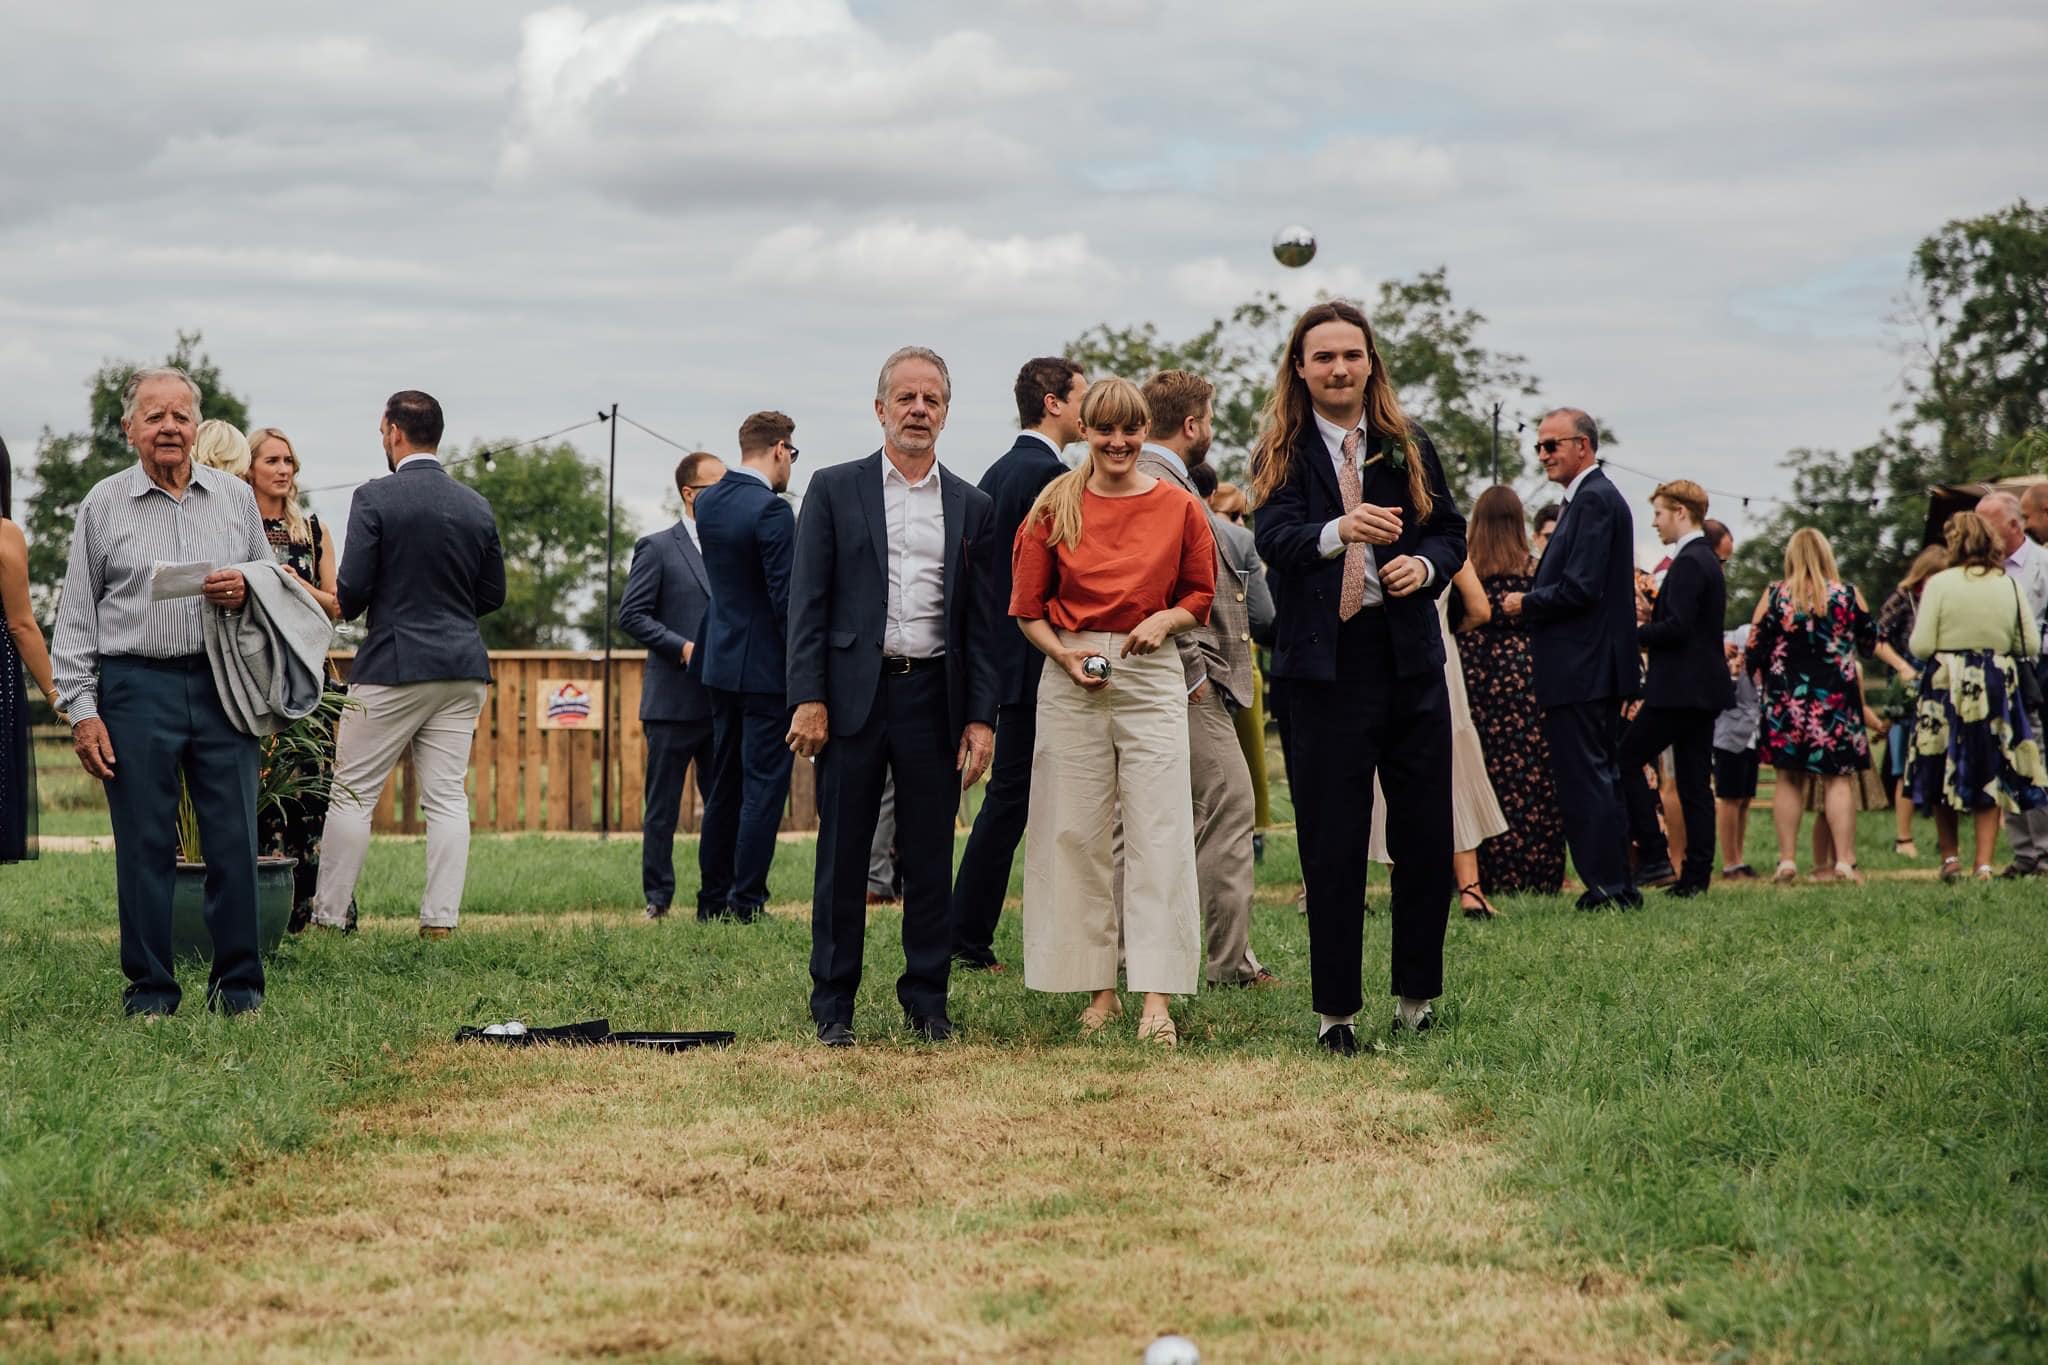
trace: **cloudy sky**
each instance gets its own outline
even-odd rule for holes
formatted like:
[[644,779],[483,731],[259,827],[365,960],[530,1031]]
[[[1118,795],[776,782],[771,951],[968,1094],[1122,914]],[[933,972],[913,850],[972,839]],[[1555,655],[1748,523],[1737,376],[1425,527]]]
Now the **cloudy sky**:
[[[610,405],[683,442],[728,451],[740,416],[767,406],[796,416],[804,472],[872,450],[874,370],[895,345],[927,343],[950,358],[957,398],[941,454],[971,476],[1008,446],[1015,367],[1101,321],[1185,334],[1258,289],[1367,295],[1378,280],[1445,264],[1458,301],[1489,316],[1488,344],[1526,354],[1550,402],[1587,406],[1623,436],[1617,459],[1727,489],[1772,491],[1787,448],[1858,446],[1887,422],[1901,363],[1888,324],[1913,245],[1946,220],[2048,195],[2048,12],[2036,1],[1811,0],[1690,7],[1628,3],[1172,3],[1168,0],[761,0],[533,9],[474,0],[307,7],[219,0],[176,6],[0,0],[0,434],[25,464],[40,429],[83,426],[86,378],[105,357],[159,357],[180,328],[197,329],[258,422],[292,432],[317,486],[381,473],[373,427],[387,392],[421,386],[444,400],[453,439],[534,436]],[[620,487],[651,524],[676,453],[628,427],[620,440]],[[1283,271],[1267,252],[1273,231],[1293,221],[1313,227],[1323,249],[1307,270]],[[338,521],[346,492],[316,499]]]

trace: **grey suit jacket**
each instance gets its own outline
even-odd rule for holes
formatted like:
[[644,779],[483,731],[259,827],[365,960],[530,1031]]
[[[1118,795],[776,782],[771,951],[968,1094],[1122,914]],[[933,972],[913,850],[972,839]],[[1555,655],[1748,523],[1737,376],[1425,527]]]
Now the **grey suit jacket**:
[[642,721],[682,722],[708,719],[712,711],[703,685],[683,663],[684,644],[699,641],[711,600],[709,581],[700,552],[681,521],[672,527],[641,538],[635,545],[629,575],[619,606],[620,629],[648,649],[639,713]]
[[[1190,691],[1205,677],[1241,708],[1251,705],[1252,674],[1246,586],[1223,552],[1221,536],[1217,536],[1216,590],[1208,625],[1175,636]],[[1185,473],[1149,448],[1140,453],[1136,468],[1185,490],[1200,502],[1200,496]]]
[[507,583],[498,532],[490,505],[479,493],[449,476],[436,460],[422,460],[360,486],[354,496],[336,585],[342,617],[351,620],[369,611],[368,633],[349,673],[350,683],[389,685],[452,679],[490,680],[489,661],[477,621],[504,604]]

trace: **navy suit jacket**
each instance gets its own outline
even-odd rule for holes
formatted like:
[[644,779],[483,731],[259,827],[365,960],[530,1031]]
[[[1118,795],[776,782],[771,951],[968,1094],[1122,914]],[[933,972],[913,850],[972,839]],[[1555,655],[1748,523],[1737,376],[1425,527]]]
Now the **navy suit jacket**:
[[368,632],[348,673],[351,683],[390,685],[450,679],[490,680],[489,661],[477,621],[504,604],[506,584],[502,551],[493,512],[484,496],[449,476],[437,460],[419,460],[391,475],[362,484],[354,494],[336,591],[344,620],[369,612]]
[[1727,591],[1722,566],[1703,536],[1689,543],[1674,558],[1659,589],[1650,621],[1637,627],[1637,640],[1649,659],[1643,693],[1645,705],[1719,712],[1733,703],[1734,685],[1726,666],[1722,643]]
[[619,624],[623,632],[648,648],[639,712],[641,721],[681,722],[708,719],[711,706],[700,682],[691,675],[682,658],[685,642],[700,642],[711,593],[702,557],[683,522],[640,539],[634,547],[631,567],[619,608]]
[[998,672],[998,705],[1034,704],[1044,657],[1007,616],[1012,586],[1012,553],[1016,535],[1037,497],[1051,481],[1066,472],[1066,467],[1045,441],[1021,432],[1012,448],[987,471],[977,486],[992,499],[993,589],[1000,619],[990,646]]
[[[1523,617],[1530,627],[1536,694],[1540,706],[1551,707],[1638,696],[1640,685],[1635,608],[1633,520],[1627,503],[1601,469],[1595,467],[1566,504],[1537,569],[1532,589],[1523,597]],[[1726,675],[1717,651],[1716,670]]]
[[692,671],[704,685],[727,691],[781,695],[785,687],[786,659],[785,649],[796,520],[788,505],[759,478],[734,470],[698,495],[695,512],[711,597],[699,648],[694,652]]
[[[1265,561],[1275,607],[1273,673],[1276,678],[1334,681],[1344,557],[1323,558],[1318,545],[1325,525],[1344,513],[1336,471],[1318,428],[1311,419],[1297,437],[1287,478],[1258,507],[1254,526],[1257,551]],[[1380,459],[1360,469],[1363,501],[1402,510],[1402,533],[1394,544],[1372,547],[1380,565],[1407,554],[1427,559],[1434,571],[1429,585],[1406,597],[1387,596],[1383,603],[1399,676],[1441,675],[1445,662],[1442,632],[1434,603],[1466,560],[1465,519],[1453,502],[1432,442],[1418,425],[1412,430],[1434,503],[1428,519],[1417,519],[1408,495],[1407,475]],[[1384,439],[1374,434],[1370,450],[1380,451]]]
[[[790,598],[788,700],[792,707],[809,702],[826,702],[831,734],[855,733],[866,724],[879,688],[887,614],[887,540],[881,450],[867,458],[821,470],[811,479],[800,516]],[[1017,633],[995,601],[995,537],[992,499],[939,466],[944,528],[945,665],[949,730],[956,744],[967,723],[995,724],[998,684],[993,640],[1000,628]]]

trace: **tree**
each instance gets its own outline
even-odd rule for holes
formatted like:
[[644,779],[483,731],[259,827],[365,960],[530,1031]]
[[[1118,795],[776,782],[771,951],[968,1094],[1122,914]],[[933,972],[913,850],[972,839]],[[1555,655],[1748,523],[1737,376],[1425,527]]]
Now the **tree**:
[[[123,388],[141,364],[109,360],[89,380],[89,430],[58,435],[46,427],[39,438],[33,471],[36,489],[29,501],[26,522],[31,588],[47,633],[54,619],[69,556],[78,507],[95,483],[134,464],[137,458],[120,427]],[[245,430],[249,421],[246,402],[227,388],[213,359],[199,350],[201,333],[180,331],[165,364],[186,370],[202,388],[201,419],[221,419]]]
[[1781,576],[1783,547],[1794,530],[1811,526],[1827,536],[1844,580],[1861,587],[1874,610],[1920,548],[1926,504],[1923,462],[1919,453],[1892,434],[1843,458],[1834,451],[1799,449],[1789,452],[1783,464],[1792,474],[1792,493],[1757,533],[1739,544],[1728,568],[1728,625],[1746,623],[1767,586]]
[[[1489,350],[1476,341],[1485,316],[1454,305],[1444,266],[1406,280],[1383,281],[1368,312],[1380,354],[1405,409],[1428,429],[1445,463],[1447,479],[1462,501],[1492,480],[1492,403],[1502,401],[1506,435],[1501,448],[1500,477],[1512,482],[1524,461],[1510,433],[1524,415],[1512,405],[1537,394],[1537,380],[1523,370],[1524,356]],[[1181,368],[1202,375],[1216,385],[1214,463],[1221,477],[1241,482],[1295,314],[1275,293],[1263,292],[1180,343],[1162,341],[1153,323],[1117,329],[1102,323],[1069,343],[1063,352],[1093,375],[1118,374],[1140,381],[1160,369]]]
[[[589,607],[593,597],[601,599],[605,554],[606,507],[604,470],[585,461],[569,442],[498,454],[490,468],[479,457],[484,450],[502,448],[506,443],[477,442],[463,455],[449,461],[450,474],[486,496],[496,516],[506,564],[507,595],[504,607],[481,620],[484,642],[491,649],[573,648],[599,642],[601,627]],[[621,589],[635,531],[627,512],[617,508],[618,585]]]

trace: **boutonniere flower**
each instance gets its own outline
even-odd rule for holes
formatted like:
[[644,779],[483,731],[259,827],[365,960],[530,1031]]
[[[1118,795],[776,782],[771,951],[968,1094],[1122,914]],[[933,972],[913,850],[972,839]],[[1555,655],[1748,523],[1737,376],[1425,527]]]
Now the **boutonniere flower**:
[[1368,468],[1384,460],[1390,470],[1404,473],[1406,465],[1406,449],[1404,443],[1392,437],[1382,435],[1375,438],[1378,448],[1376,452],[1364,462],[1361,468]]

